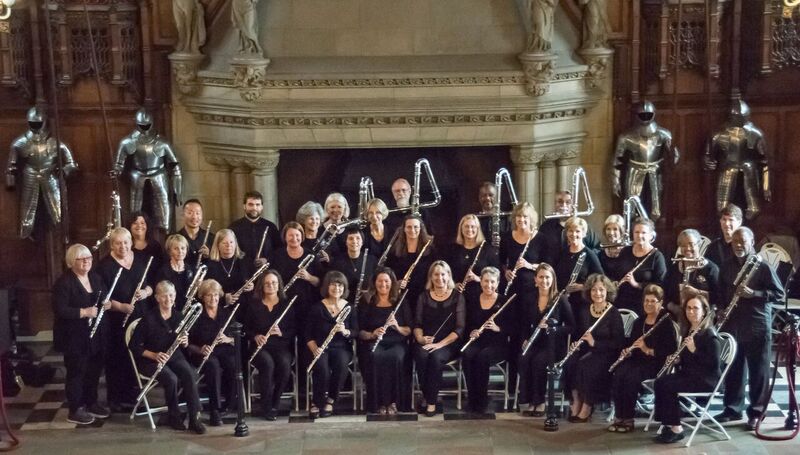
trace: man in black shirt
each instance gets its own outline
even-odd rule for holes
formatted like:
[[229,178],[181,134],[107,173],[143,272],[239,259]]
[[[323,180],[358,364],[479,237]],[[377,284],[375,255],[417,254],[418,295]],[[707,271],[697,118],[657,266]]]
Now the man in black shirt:
[[730,203],[719,212],[719,221],[722,237],[713,240],[708,246],[704,255],[707,259],[713,262],[720,267],[728,260],[733,257],[733,252],[731,244],[733,233],[742,226],[743,216],[742,210],[734,204]]
[[[491,230],[492,224],[492,216],[495,209],[494,205],[497,198],[497,189],[495,184],[486,180],[480,185],[478,198],[481,210],[478,216],[482,231],[485,237],[491,242],[493,238]],[[511,230],[511,226],[509,222],[508,216],[501,215],[499,221],[499,238],[501,238]],[[511,207],[513,210],[513,202]]]
[[[547,261],[552,264],[560,255],[561,251],[567,247],[566,237],[564,231],[564,226],[571,212],[573,201],[573,196],[570,191],[566,190],[555,192],[554,210],[554,214],[561,215],[564,217],[547,219],[539,226],[540,233],[543,234],[549,249],[548,253],[549,257]],[[600,239],[590,225],[582,242],[589,248],[597,253],[599,250]]]
[[202,255],[206,259],[209,255],[210,249],[214,239],[213,231],[207,235],[207,230],[202,227],[203,221],[203,208],[201,202],[197,199],[188,199],[183,206],[183,213],[184,227],[176,233],[185,237],[188,243],[188,248],[185,260],[187,264],[194,266],[198,265],[198,257]]
[[[245,254],[245,258],[251,261],[255,261],[260,258],[267,258],[273,251],[281,246],[280,233],[276,225],[270,221],[261,217],[263,212],[262,195],[256,191],[250,191],[245,194],[243,207],[245,212],[245,216],[232,222],[229,227],[235,233],[239,247]],[[260,252],[259,247],[266,229],[268,229],[266,238]]]

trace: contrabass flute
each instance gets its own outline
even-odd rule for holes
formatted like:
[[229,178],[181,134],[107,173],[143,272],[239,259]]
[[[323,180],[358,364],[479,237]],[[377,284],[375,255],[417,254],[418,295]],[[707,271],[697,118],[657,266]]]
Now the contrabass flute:
[[[209,220],[209,221],[206,228],[206,232],[204,236],[203,242],[201,246],[206,246],[208,241],[209,236],[211,227],[213,222],[213,220]],[[196,265],[196,269],[200,267],[202,260],[203,256],[198,250],[198,255]]]
[[262,348],[264,347],[272,334],[272,330],[277,327],[289,310],[297,300],[298,296],[294,296],[289,302],[287,307],[270,327],[270,328],[265,335],[266,339],[265,339],[263,344],[257,346],[250,358],[248,363],[252,364],[253,361]]
[[514,294],[508,298],[504,304],[493,314],[480,327],[477,331],[478,333],[474,338],[472,337],[467,341],[459,351],[463,353],[474,341],[478,339],[485,330],[487,325],[493,322],[508,305],[516,298],[516,294]]
[[[388,329],[389,325],[388,321],[395,317],[397,312],[403,303],[408,292],[407,288],[400,297],[397,304],[390,314],[385,323],[382,327],[384,329],[384,333]],[[382,340],[384,334],[380,334],[371,348],[371,352],[375,352],[375,351]]]
[[695,329],[691,330],[687,336],[682,340],[681,344],[676,351],[667,358],[664,364],[657,374],[656,379],[661,377],[672,369],[680,357],[680,355],[687,345],[687,340],[695,335],[700,331],[699,327],[703,327],[707,321],[712,319],[715,313],[710,310],[696,330]]
[[458,292],[462,293],[465,289],[468,279],[470,273],[478,263],[481,252],[486,242],[487,241],[483,240],[480,245],[473,261],[467,270],[463,279],[460,284],[457,288]]
[[331,330],[324,341],[318,352],[313,359],[307,368],[307,374],[311,372],[318,360],[325,351],[330,343],[337,332],[336,331],[338,325],[343,324],[346,319],[349,315],[352,307],[348,305],[343,308],[339,313],[336,318],[335,323]]
[[[619,364],[620,364],[632,355],[632,345],[626,349],[623,350],[617,360],[609,367],[608,371],[613,372]],[[667,313],[657,320],[653,326],[646,332],[641,337],[643,340],[648,338],[657,328],[664,321],[669,319],[669,314]]]
[[[516,277],[516,274],[520,268],[515,264],[513,271],[513,275],[511,279],[507,282],[507,285],[504,291],[504,295],[508,295],[511,288]],[[529,247],[531,242],[535,235],[536,234],[532,234],[529,238],[525,244],[523,249],[518,258],[516,262],[519,262],[519,260],[523,259]]]
[[122,326],[125,327],[130,317],[133,312],[137,300],[136,296],[141,289],[144,284],[148,272],[153,260],[152,255],[148,260],[147,264],[140,280],[132,296],[130,305],[132,306],[131,312],[126,314],[122,322]]
[[[582,336],[581,338],[575,342],[573,342],[564,358],[556,364],[554,366],[556,370],[560,370],[570,357],[576,353],[585,341]],[[604,311],[591,327],[584,333],[584,336],[593,332],[593,331],[609,312],[613,307],[613,306],[609,304]]]
[[[570,279],[568,283],[548,304],[549,308],[543,318],[544,321],[549,320],[562,298],[565,294],[568,287],[576,282],[577,279],[585,261],[586,253],[584,250],[579,257],[571,273]],[[522,352],[523,357],[528,351],[541,332],[542,328],[537,325],[532,335],[527,341],[526,345]]]
[[[104,315],[105,309],[105,305],[100,303],[101,292],[98,292],[98,300],[99,308],[97,316],[94,320],[89,319],[89,325],[91,329],[89,337],[93,338],[101,322]],[[120,267],[115,277],[109,290],[106,295],[106,299],[102,302],[109,300],[117,284],[120,277],[122,271],[122,267]]]

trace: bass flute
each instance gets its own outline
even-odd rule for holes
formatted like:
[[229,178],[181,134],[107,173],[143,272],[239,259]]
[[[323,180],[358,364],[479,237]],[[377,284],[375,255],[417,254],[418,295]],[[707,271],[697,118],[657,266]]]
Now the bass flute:
[[231,296],[233,301],[237,301],[243,292],[245,292],[245,288],[252,284],[265,272],[266,272],[269,266],[269,263],[265,263],[257,269],[251,277]]
[[293,285],[299,277],[300,272],[306,270],[311,264],[314,259],[314,254],[310,254],[305,256],[298,266],[298,270],[296,272],[291,278],[288,283],[287,282],[283,288],[283,292],[286,293]]
[[106,295],[106,299],[103,300],[103,304],[100,304],[101,293],[98,291],[98,301],[96,305],[99,304],[99,308],[97,316],[94,320],[89,319],[89,325],[91,328],[89,336],[91,340],[94,336],[101,322],[104,315],[105,309],[104,303],[110,299],[113,292],[117,284],[120,277],[122,271],[122,267],[120,267],[115,277],[109,290]]
[[146,267],[140,280],[132,296],[130,305],[132,306],[131,312],[126,314],[122,322],[122,326],[125,327],[135,307],[137,300],[137,295],[140,290],[144,284],[148,272],[153,260],[152,255],[148,260]]
[[[632,346],[622,350],[621,354],[616,361],[609,367],[608,371],[612,372],[624,361],[632,355]],[[653,326],[646,332],[641,337],[643,340],[648,338],[656,329],[662,322],[669,319],[669,314],[667,313],[657,320]]]
[[263,344],[257,346],[253,353],[249,359],[248,363],[252,364],[253,361],[262,348],[264,347],[272,334],[272,330],[277,327],[281,321],[288,312],[295,302],[298,296],[294,296],[289,302],[287,307],[270,327],[270,328],[265,335],[266,339],[265,339]]
[[474,341],[478,339],[485,330],[487,325],[493,322],[508,305],[516,298],[516,294],[513,294],[496,312],[489,317],[485,323],[481,325],[479,329],[477,330],[477,334],[474,338],[472,337],[464,344],[460,351],[463,353]]
[[185,314],[193,301],[197,292],[207,273],[207,265],[201,265],[198,269],[189,287],[185,296],[185,303],[182,310],[183,314]]
[[351,312],[352,307],[349,305],[343,308],[339,313],[336,318],[335,323],[331,330],[327,336],[319,350],[315,355],[313,359],[307,368],[307,374],[310,373],[318,360],[325,351],[330,343],[337,332],[336,331],[338,325],[343,324]]
[[[734,286],[737,291],[742,287],[747,285],[752,277],[758,269],[763,259],[755,253],[748,258],[739,271],[735,280],[734,281]],[[717,330],[720,331],[738,304],[741,296],[736,292],[731,301],[718,320],[716,326]]]
[[575,354],[583,344],[584,342],[583,336],[585,336],[592,333],[593,331],[599,324],[614,306],[609,304],[604,311],[591,327],[587,330],[581,338],[575,342],[573,342],[564,358],[553,366],[556,370],[560,370],[570,357]]

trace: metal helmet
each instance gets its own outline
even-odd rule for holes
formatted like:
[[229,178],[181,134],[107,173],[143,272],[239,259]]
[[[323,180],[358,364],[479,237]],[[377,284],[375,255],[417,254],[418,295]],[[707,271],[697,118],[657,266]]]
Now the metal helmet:
[[740,99],[737,99],[732,102],[730,110],[730,123],[735,126],[743,126],[750,121],[750,109],[747,103]]
[[138,130],[143,133],[148,133],[152,129],[153,121],[152,115],[144,108],[140,108],[137,112],[135,116],[136,125]]
[[33,106],[27,113],[27,120],[29,127],[31,131],[38,132],[44,129],[46,122],[46,115],[44,110],[39,108],[38,106]]
[[655,108],[653,103],[649,101],[645,101],[639,105],[639,107],[636,113],[636,117],[640,123],[645,125],[649,124],[654,121],[655,117]]

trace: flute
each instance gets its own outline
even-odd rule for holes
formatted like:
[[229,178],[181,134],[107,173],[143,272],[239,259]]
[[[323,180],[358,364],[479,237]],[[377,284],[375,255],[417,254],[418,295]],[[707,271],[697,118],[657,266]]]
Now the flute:
[[485,323],[481,325],[476,336],[469,339],[459,351],[463,353],[473,342],[479,338],[486,328],[487,325],[494,322],[494,321],[507,306],[516,298],[516,294],[513,294],[495,313],[490,316]]
[[[759,255],[755,254],[749,257],[743,265],[734,280],[735,288],[738,291],[740,287],[747,286],[752,277],[758,269],[760,264],[763,260]],[[718,331],[720,331],[729,318],[733,311],[737,306],[741,297],[737,291],[731,301],[725,309],[717,322],[716,327]]]
[[[516,278],[516,274],[520,267],[515,264],[512,277],[507,283],[507,285],[504,291],[504,295],[508,295],[515,278]],[[525,244],[523,249],[518,258],[517,262],[524,258],[524,256],[526,253],[532,240],[536,236],[533,233],[529,238]]]
[[379,266],[383,266],[388,258],[391,248],[398,237],[402,229],[398,228],[393,235],[390,240],[380,258],[377,264]]
[[256,271],[231,297],[235,302],[239,298],[244,291],[247,286],[251,284],[260,277],[263,273],[267,271],[269,264],[270,263],[266,263],[261,266]]
[[337,332],[336,331],[338,325],[343,324],[345,320],[349,315],[351,311],[351,306],[347,305],[339,313],[336,318],[335,323],[319,350],[307,368],[307,374],[310,373],[318,360],[325,351],[330,343]]
[[688,333],[687,337],[683,339],[678,349],[672,354],[670,354],[661,369],[656,375],[656,379],[661,377],[673,368],[680,356],[680,355],[687,345],[688,339],[694,336],[700,331],[699,327],[702,327],[706,321],[713,317],[714,311],[710,311],[703,319],[697,329],[693,329]]
[[[633,346],[632,345],[621,352],[617,360],[609,367],[608,371],[613,372],[616,368],[621,363],[632,355],[632,350]],[[670,318],[668,313],[664,315],[646,332],[641,337],[643,340],[650,336],[661,323]]]
[[185,298],[185,303],[182,310],[182,313],[185,314],[188,310],[191,304],[194,300],[195,296],[199,289],[199,287],[204,279],[207,273],[207,265],[201,265],[197,270],[193,279],[186,293]]
[[365,277],[365,273],[366,265],[368,257],[369,249],[367,248],[363,251],[363,256],[359,280],[357,285],[356,292],[354,300],[354,304],[358,304],[358,303],[363,293],[363,284]]
[[196,372],[198,375],[207,361],[210,357],[230,323],[231,323],[240,305],[241,304],[237,303],[232,310],[229,316],[221,329],[220,329],[211,345],[209,351],[203,358],[199,366],[197,367]]
[[262,344],[257,346],[250,358],[248,363],[252,364],[253,361],[258,353],[266,344],[272,334],[273,329],[277,327],[281,321],[295,302],[298,296],[294,296],[289,302],[287,307],[270,327],[265,336],[266,338]]
[[[206,246],[208,241],[209,236],[211,227],[213,222],[213,220],[209,220],[209,221],[206,228],[206,232],[204,236],[203,242],[201,246]],[[196,265],[196,269],[200,267],[203,256],[198,250],[198,255]]]
[[486,242],[484,239],[481,243],[473,261],[467,270],[464,277],[462,281],[457,288],[458,292],[462,293],[465,289],[468,279],[469,274],[475,266],[476,266],[483,248]]
[[406,283],[406,287],[407,286],[413,272],[416,267],[423,256],[425,252],[428,247],[432,242],[432,240],[428,240],[419,253],[417,257],[406,272],[404,276],[402,281]]
[[298,270],[296,272],[289,281],[283,288],[283,292],[286,293],[292,286],[296,281],[299,277],[299,273],[303,270],[306,270],[309,265],[310,265],[314,258],[314,254],[309,254],[302,260],[298,266]]
[[556,370],[560,370],[569,358],[581,347],[584,342],[583,336],[592,333],[593,331],[609,312],[614,306],[609,304],[604,311],[591,327],[586,331],[580,339],[575,342],[573,342],[564,358],[553,366]]
[[132,306],[131,312],[126,314],[122,322],[122,326],[125,327],[126,324],[130,317],[133,312],[137,298],[136,296],[141,289],[144,284],[148,272],[154,258],[151,256],[148,261],[145,269],[141,279],[138,284],[133,294],[130,305]]
[[[646,254],[632,269],[623,276],[631,275],[637,271],[638,269],[642,267],[648,258],[658,251],[658,248],[654,247],[651,251]],[[622,284],[627,283],[620,280],[615,282],[615,284],[618,288]]]
[[269,225],[268,224],[265,228],[262,238],[260,242],[259,248],[256,254],[256,260],[260,259],[261,255],[269,229]]
[[[386,323],[382,327],[384,331],[388,330],[389,325],[389,321],[394,317],[401,306],[408,292],[407,288],[400,297],[397,304],[388,317]],[[383,334],[379,334],[374,344],[371,349],[371,352],[375,352],[376,348],[380,343],[383,337]]]
[[[122,267],[120,267],[116,275],[108,292],[107,293],[107,297],[99,307],[97,317],[93,320],[89,318],[89,325],[91,329],[89,337],[93,338],[102,320],[105,311],[105,307],[104,303],[109,300],[117,284],[120,277],[122,271]],[[100,303],[100,298],[101,294],[98,290],[98,303]]]

